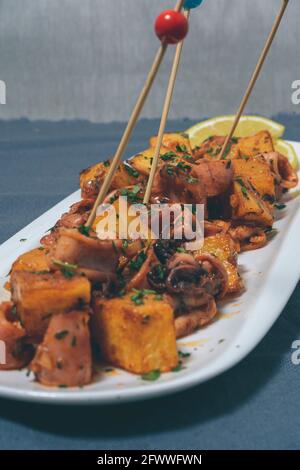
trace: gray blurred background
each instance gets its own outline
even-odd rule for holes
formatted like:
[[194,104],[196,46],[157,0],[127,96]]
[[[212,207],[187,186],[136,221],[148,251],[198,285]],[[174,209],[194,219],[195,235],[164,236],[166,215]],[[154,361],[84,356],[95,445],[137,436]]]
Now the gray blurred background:
[[[160,10],[174,6],[176,0],[0,0],[0,79],[5,81],[7,86],[7,105],[0,105],[0,119],[25,117],[31,119],[86,119],[96,122],[123,121],[127,120],[134,101],[143,83],[159,43],[153,33],[153,20]],[[182,67],[179,75],[170,118],[196,118],[234,112],[280,5],[280,0],[206,0],[202,6],[192,14],[190,33],[185,46]],[[280,112],[300,112],[300,106],[293,105],[291,99],[291,85],[294,80],[300,79],[299,60],[299,36],[300,0],[291,0],[287,13],[248,108],[246,112],[270,115],[275,115]],[[170,48],[167,59],[162,68],[144,113],[144,117],[157,117],[161,114],[162,102],[174,49]]]

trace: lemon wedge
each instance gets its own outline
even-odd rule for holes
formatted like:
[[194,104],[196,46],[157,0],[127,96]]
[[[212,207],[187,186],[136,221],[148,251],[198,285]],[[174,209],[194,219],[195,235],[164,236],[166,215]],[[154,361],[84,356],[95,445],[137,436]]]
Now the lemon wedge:
[[[185,132],[189,135],[192,147],[194,148],[208,138],[214,135],[225,136],[229,133],[235,117],[234,115],[228,115],[213,118],[199,123],[193,126]],[[236,137],[245,137],[253,135],[263,130],[267,130],[271,133],[272,137],[276,140],[282,137],[285,131],[285,127],[279,123],[263,117],[257,116],[243,116],[241,119],[234,135]]]

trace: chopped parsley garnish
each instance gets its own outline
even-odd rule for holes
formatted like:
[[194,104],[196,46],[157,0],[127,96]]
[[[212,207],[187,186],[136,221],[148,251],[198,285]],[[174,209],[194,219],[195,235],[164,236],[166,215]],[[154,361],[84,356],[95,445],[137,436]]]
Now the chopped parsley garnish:
[[191,353],[179,351],[178,353],[179,357],[185,359],[183,358],[187,358],[191,356]]
[[26,238],[22,238],[18,241],[23,242],[27,241],[27,239]]
[[180,372],[183,368],[183,366],[182,361],[179,361],[177,365],[177,366],[172,369],[172,372]]
[[135,259],[130,261],[129,265],[129,269],[132,271],[138,271],[142,266],[147,257],[146,253],[142,251],[137,255]]
[[266,194],[262,196],[263,201],[269,202],[269,203],[273,204],[275,201],[275,197],[272,195]]
[[58,266],[59,266],[61,271],[65,278],[69,279],[73,277],[75,274],[75,272],[78,267],[77,265],[68,263],[66,262],[61,262],[63,261],[53,259],[53,263]]
[[235,178],[235,181],[241,186],[241,190],[244,197],[248,199],[249,199],[248,192],[248,191],[243,180],[240,178]]
[[156,369],[152,371],[144,374],[141,376],[142,380],[149,381],[155,381],[159,379],[161,374],[160,370],[158,369]]
[[83,224],[81,224],[78,229],[79,232],[84,235],[88,237],[90,233],[90,229],[91,229],[90,227]]
[[128,240],[124,239],[123,241],[122,239],[122,251],[124,255],[126,254],[126,250],[128,247]]
[[186,153],[188,151],[186,145],[182,144],[177,144],[176,146],[176,150],[179,152],[184,152]]
[[232,147],[232,143],[229,143],[225,150],[224,154],[222,158],[223,160],[226,159],[230,152]]
[[160,158],[164,161],[171,161],[175,158],[177,157],[176,153],[172,151],[168,152],[160,156]]
[[127,197],[128,201],[132,203],[137,203],[142,201],[142,200],[138,195],[138,194],[140,191],[140,186],[136,185],[129,190],[130,189],[122,189],[120,193],[122,197]]
[[286,208],[286,205],[284,204],[277,203],[279,204],[275,204],[275,208],[279,210],[282,210]]
[[104,162],[104,166],[107,167],[111,166],[110,165],[110,161],[108,160]]
[[181,162],[180,161],[177,165],[176,164],[177,168],[185,172],[187,172],[191,170],[191,166],[186,164],[187,163]]
[[186,253],[186,252],[185,248],[181,247],[179,247],[175,250],[179,253]]
[[124,167],[125,169],[129,175],[135,177],[133,178],[138,178],[140,175],[140,173],[135,169],[126,163],[125,162]]
[[58,340],[61,340],[65,338],[69,333],[69,331],[67,330],[63,330],[58,332],[53,336]]
[[144,303],[144,298],[149,295],[157,295],[156,291],[148,289],[143,289],[141,290],[137,289],[133,289],[134,294],[131,296],[131,300],[137,305],[143,305]]

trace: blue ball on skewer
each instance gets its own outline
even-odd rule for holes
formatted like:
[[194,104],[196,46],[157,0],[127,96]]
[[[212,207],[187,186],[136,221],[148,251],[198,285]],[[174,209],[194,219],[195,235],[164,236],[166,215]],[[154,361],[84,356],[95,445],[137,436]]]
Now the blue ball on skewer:
[[202,4],[203,0],[186,0],[184,6],[185,9],[187,10],[196,8]]

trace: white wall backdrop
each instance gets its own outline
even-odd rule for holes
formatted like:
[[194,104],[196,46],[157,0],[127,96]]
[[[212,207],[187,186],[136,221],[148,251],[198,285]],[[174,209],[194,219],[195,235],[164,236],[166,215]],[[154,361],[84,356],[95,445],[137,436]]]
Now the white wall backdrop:
[[[31,119],[67,119],[80,118],[95,121],[127,120],[130,110],[141,87],[158,46],[157,40],[153,33],[153,22],[158,11],[175,5],[175,0],[0,0],[0,79],[5,81],[7,86],[7,105],[0,105],[0,118],[5,119],[24,117]],[[194,118],[229,113],[235,110],[279,7],[281,0],[206,0],[201,8],[193,13],[189,37],[186,42],[183,60],[171,113],[171,118],[188,117]],[[274,116],[277,112],[300,112],[300,107],[291,103],[291,83],[300,78],[300,39],[299,34],[300,0],[292,0],[271,53],[247,111]],[[144,113],[144,117],[156,117],[160,115],[163,97],[173,52],[172,48],[163,67]]]

